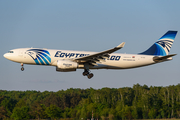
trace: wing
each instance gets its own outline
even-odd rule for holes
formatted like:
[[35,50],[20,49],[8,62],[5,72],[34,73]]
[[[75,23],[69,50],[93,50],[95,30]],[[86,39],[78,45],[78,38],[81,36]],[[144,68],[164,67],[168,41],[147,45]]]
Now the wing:
[[78,63],[89,63],[91,65],[96,65],[97,66],[96,62],[97,63],[99,63],[106,60],[103,60],[107,58],[111,55],[108,55],[124,47],[125,43],[126,42],[122,42],[121,44],[114,48],[104,51],[94,54],[93,54],[83,57],[82,57],[72,60],[75,61]]

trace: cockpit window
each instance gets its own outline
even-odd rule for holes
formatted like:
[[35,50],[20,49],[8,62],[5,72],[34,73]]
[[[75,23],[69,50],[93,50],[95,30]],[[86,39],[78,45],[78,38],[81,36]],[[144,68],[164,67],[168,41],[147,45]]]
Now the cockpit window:
[[15,53],[12,51],[8,51],[8,53]]

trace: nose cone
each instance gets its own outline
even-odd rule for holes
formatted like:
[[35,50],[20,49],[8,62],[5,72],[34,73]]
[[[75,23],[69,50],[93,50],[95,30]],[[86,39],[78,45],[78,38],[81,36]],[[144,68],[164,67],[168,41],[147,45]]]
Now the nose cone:
[[8,56],[6,52],[3,56],[7,59],[8,59]]
[[7,59],[15,62],[18,62],[19,58],[17,55],[12,52],[10,53],[9,51],[7,54],[6,52],[3,56]]
[[3,55],[6,59],[11,60],[10,57],[11,59],[11,55],[8,53],[6,53]]

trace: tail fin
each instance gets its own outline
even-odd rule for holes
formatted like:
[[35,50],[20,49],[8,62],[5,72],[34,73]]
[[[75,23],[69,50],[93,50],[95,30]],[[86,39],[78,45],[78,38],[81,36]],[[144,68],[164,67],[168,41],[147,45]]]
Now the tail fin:
[[150,55],[164,56],[168,55],[169,52],[171,47],[172,47],[172,45],[174,41],[175,37],[177,33],[177,31],[169,31],[165,34],[155,43],[147,50],[139,54]]

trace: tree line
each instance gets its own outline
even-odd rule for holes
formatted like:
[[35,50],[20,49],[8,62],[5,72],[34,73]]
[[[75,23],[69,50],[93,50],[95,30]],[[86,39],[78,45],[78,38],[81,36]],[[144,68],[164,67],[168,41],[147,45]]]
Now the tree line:
[[60,90],[56,92],[48,91],[41,92],[39,91],[14,91],[0,90],[0,119],[13,119],[17,120],[24,119],[54,119],[59,118],[86,119],[90,119],[93,111],[93,117],[96,119],[105,119],[107,118],[111,120],[130,119],[145,119],[176,118],[180,118],[180,84],[171,86],[163,87],[159,87],[143,85],[143,86],[137,84],[132,87],[114,88],[109,88],[95,89],[91,88],[87,89],[75,89],[71,88],[66,90]]

